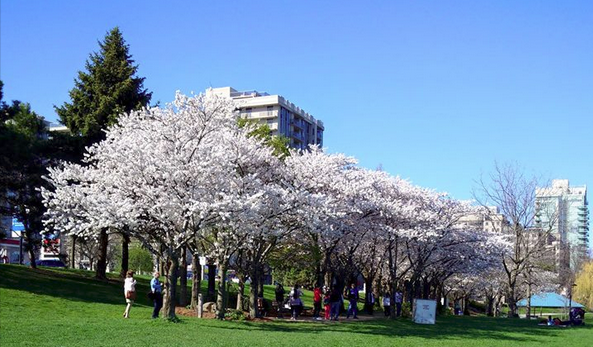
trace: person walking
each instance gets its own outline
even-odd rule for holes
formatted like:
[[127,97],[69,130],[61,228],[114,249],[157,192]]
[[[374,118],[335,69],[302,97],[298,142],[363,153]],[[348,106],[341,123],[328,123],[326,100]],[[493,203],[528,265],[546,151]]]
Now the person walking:
[[342,302],[342,298],[340,293],[338,289],[334,286],[332,289],[330,296],[330,301],[331,307],[330,318],[335,321],[338,321],[338,319],[340,311],[340,303]]
[[129,314],[131,307],[136,299],[136,289],[135,291],[136,280],[133,278],[134,272],[130,270],[131,271],[127,271],[125,280],[124,281],[124,295],[127,303],[126,308],[123,314],[123,318],[129,318]]
[[313,301],[314,311],[313,315],[313,319],[318,320],[320,319],[320,314],[322,302],[322,291],[319,284],[317,283],[316,287],[314,289],[313,296],[314,294]]
[[383,304],[385,318],[390,316],[391,304],[391,298],[389,293],[385,293],[383,299]]
[[160,274],[158,271],[154,273],[153,278],[150,283],[153,300],[154,307],[152,315],[152,318],[155,319],[159,317],[159,313],[163,305],[162,290],[162,285],[159,280]]
[[352,314],[354,319],[358,319],[357,314],[358,313],[357,306],[358,301],[359,297],[359,293],[355,283],[352,283],[350,288],[347,293],[347,297],[349,301],[349,304],[347,314],[347,320]]

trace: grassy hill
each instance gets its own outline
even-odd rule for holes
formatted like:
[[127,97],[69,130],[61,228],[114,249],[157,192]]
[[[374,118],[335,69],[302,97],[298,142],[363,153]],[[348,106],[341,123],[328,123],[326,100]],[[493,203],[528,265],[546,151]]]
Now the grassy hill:
[[[164,320],[151,320],[151,302],[142,294],[148,291],[148,278],[138,278],[139,299],[132,309],[129,319],[123,319],[122,314],[125,307],[122,282],[114,277],[108,282],[95,281],[90,272],[74,270],[33,269],[12,265],[0,265],[0,346],[173,346],[378,346],[407,346],[411,345],[432,346],[590,346],[593,333],[593,323],[589,315],[587,327],[552,328],[536,326],[536,321],[500,319],[481,317],[439,317],[436,325],[417,325],[407,320],[342,321],[337,323],[311,322],[231,322],[182,317],[181,323],[170,323]],[[266,296],[272,297],[273,289],[269,286],[266,290]]]

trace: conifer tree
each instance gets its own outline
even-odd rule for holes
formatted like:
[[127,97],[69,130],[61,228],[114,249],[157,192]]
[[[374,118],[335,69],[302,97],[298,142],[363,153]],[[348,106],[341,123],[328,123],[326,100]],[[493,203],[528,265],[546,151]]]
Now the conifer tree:
[[79,71],[74,88],[69,91],[71,102],[66,102],[60,107],[55,107],[62,123],[68,127],[73,134],[84,136],[88,145],[104,139],[103,130],[109,126],[117,123],[118,116],[123,113],[139,109],[147,105],[150,101],[152,94],[143,87],[144,78],[136,76],[138,65],[134,65],[129,48],[117,26],[108,33],[103,41],[99,42],[100,50],[91,54],[86,63],[86,71]]
[[[116,27],[109,31],[103,41],[99,43],[100,50],[91,54],[86,63],[86,71],[79,71],[74,88],[69,91],[71,102],[66,102],[60,107],[55,107],[61,122],[68,127],[73,135],[82,137],[85,145],[90,145],[105,139],[103,130],[117,122],[119,115],[147,106],[150,101],[152,94],[143,87],[144,78],[136,76],[138,68],[129,52],[129,47],[126,43],[119,28]],[[97,266],[97,278],[105,278],[108,238],[106,229],[102,229],[100,233],[100,254]],[[128,238],[124,234],[122,246],[122,254],[127,254]],[[122,274],[127,270],[128,258],[123,256],[122,263]]]

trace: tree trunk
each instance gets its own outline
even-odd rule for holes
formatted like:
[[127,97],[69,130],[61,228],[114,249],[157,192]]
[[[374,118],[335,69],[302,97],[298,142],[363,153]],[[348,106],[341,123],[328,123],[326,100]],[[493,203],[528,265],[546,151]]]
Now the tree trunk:
[[176,298],[176,291],[178,276],[179,258],[174,254],[170,254],[170,260],[166,278],[165,287],[165,291],[163,299],[163,312],[169,320],[176,320],[175,308]]
[[180,294],[179,303],[181,307],[187,306],[187,248],[183,246],[181,255],[179,272],[180,290]]
[[259,266],[258,277],[258,282],[257,280],[258,288],[258,296],[263,298],[264,296],[264,277],[265,277],[263,265],[261,265]]
[[29,247],[28,251],[30,260],[30,267],[36,269],[37,267],[36,260],[36,256],[34,247]]
[[106,275],[107,259],[108,239],[107,228],[101,228],[99,236],[99,251],[97,263],[96,268],[96,273],[95,277],[98,279],[105,280],[107,279]]
[[494,297],[491,295],[486,295],[486,314],[491,317],[494,316]]
[[516,318],[517,316],[517,309],[515,295],[515,289],[513,285],[509,290],[508,293],[509,293],[507,298],[508,302],[509,311],[508,318]]
[[[220,279],[219,279],[216,304],[217,314],[217,318],[224,321],[226,311],[227,295],[226,281],[226,277],[227,271],[225,262],[219,262],[218,266],[219,268]],[[211,275],[209,272],[209,279]]]
[[214,260],[209,259],[208,266],[208,284],[207,301],[210,302],[214,301],[216,297],[216,284],[215,280],[216,276],[216,269],[217,267],[214,261]]
[[240,275],[242,276],[238,276],[239,281],[238,286],[237,301],[236,310],[240,311],[244,311],[244,307],[243,303],[245,296],[245,276]]
[[388,250],[388,262],[390,279],[389,280],[390,302],[391,304],[390,319],[396,319],[397,317],[396,307],[395,300],[395,295],[397,290],[396,277],[396,258],[394,260],[393,245],[391,241]]
[[121,262],[121,266],[120,277],[125,278],[126,274],[129,269],[129,250],[130,236],[123,232],[122,237],[122,251],[121,256],[122,258]]
[[469,306],[469,296],[464,296],[463,299],[463,314],[468,316],[470,315]]
[[532,283],[531,274],[531,270],[532,269],[528,270],[528,277],[527,296],[526,316],[527,319],[529,319],[531,315],[531,302],[532,288],[531,281]]
[[251,279],[250,287],[249,306],[249,313],[250,317],[254,318],[259,317],[259,313],[257,309],[258,297],[258,290],[259,286],[258,281],[260,277],[258,273],[257,266],[255,266],[250,275]]
[[76,246],[77,238],[79,238],[75,235],[72,235],[71,240],[71,244],[70,263],[70,268],[75,269],[76,267]]
[[192,254],[192,288],[191,305],[192,309],[197,309],[198,305],[198,297],[201,291],[201,266],[199,262],[199,256],[196,254]]
[[371,315],[373,315],[374,303],[371,299],[373,295],[374,297],[373,290],[373,278],[368,277],[370,278],[365,278],[365,305],[364,307],[365,311]]
[[429,299],[430,287],[430,283],[427,279],[423,279],[422,284],[422,299]]

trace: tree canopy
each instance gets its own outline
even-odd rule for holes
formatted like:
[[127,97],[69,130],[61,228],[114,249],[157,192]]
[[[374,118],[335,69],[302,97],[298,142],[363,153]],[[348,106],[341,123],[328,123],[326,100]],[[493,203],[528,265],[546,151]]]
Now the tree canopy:
[[137,77],[138,65],[135,65],[127,45],[119,28],[115,27],[106,36],[103,41],[99,43],[100,50],[91,54],[85,65],[86,71],[79,71],[74,87],[69,93],[71,101],[55,108],[61,122],[69,128],[73,134],[85,136],[88,145],[104,138],[103,130],[116,123],[120,114],[139,109],[149,104],[152,94],[143,87],[145,78]]

